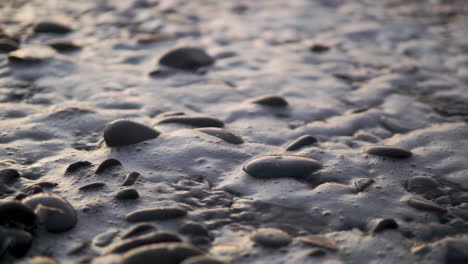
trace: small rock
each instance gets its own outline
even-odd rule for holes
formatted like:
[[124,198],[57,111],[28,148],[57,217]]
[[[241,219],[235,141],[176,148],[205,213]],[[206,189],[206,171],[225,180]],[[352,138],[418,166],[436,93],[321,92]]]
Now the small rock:
[[68,174],[74,172],[83,168],[92,166],[92,163],[87,161],[80,161],[73,163],[68,166],[65,172],[65,174]]
[[312,257],[320,257],[326,255],[327,253],[326,251],[322,249],[317,248],[315,249],[311,249],[313,250],[309,251],[308,255]]
[[330,47],[322,44],[314,44],[310,47],[310,51],[316,53],[323,53],[330,50]]
[[421,199],[417,198],[410,198],[408,201],[408,203],[411,207],[422,210],[428,211],[432,211],[437,212],[444,213],[447,211],[446,209],[431,201]]
[[180,264],[221,264],[225,263],[215,258],[207,256],[194,256],[196,257],[191,257],[187,259],[186,259]]
[[51,41],[46,44],[54,49],[59,52],[70,52],[79,50],[81,47],[77,45],[72,42],[63,40],[53,40],[55,41]]
[[441,187],[439,183],[434,179],[430,177],[424,176],[415,176],[417,177],[413,177],[408,180],[408,191],[424,196],[424,197],[429,199],[433,199],[440,196],[444,194],[443,190],[442,190],[438,187]]
[[[32,243],[33,236],[30,233],[23,230],[18,229],[14,228],[8,228],[0,227],[0,246],[5,247],[9,254],[15,257],[21,257],[25,255],[28,251]],[[0,248],[0,258],[2,252],[5,248]],[[6,244],[2,245],[2,240],[4,240]]]
[[303,243],[304,244],[315,247],[318,247],[333,251],[336,251],[338,248],[335,241],[325,236],[314,235],[310,235],[308,236],[304,236],[299,238],[299,241]]
[[106,254],[121,254],[133,249],[136,248],[147,245],[161,243],[182,242],[181,238],[177,234],[170,232],[162,231],[157,232],[153,232],[146,235],[124,240],[111,246],[110,248],[106,250]]
[[162,56],[159,61],[159,64],[174,68],[185,70],[197,70],[198,68],[207,66],[211,65],[215,62],[213,58],[208,55],[205,51],[199,48],[187,47],[182,47],[170,51]]
[[385,230],[392,229],[397,229],[398,227],[398,226],[397,222],[393,219],[389,218],[384,218],[386,219],[377,219],[372,223],[373,227],[371,229],[373,233],[377,233]]
[[30,231],[34,230],[36,226],[36,215],[32,209],[18,201],[0,201],[0,226],[4,227],[24,229]]
[[150,208],[133,211],[126,215],[126,220],[129,222],[154,221],[155,220],[166,220],[183,217],[187,214],[187,211],[184,209],[176,207],[159,207],[155,208]]
[[243,168],[246,173],[254,177],[263,179],[291,177],[293,178],[304,179],[321,168],[321,164],[314,159],[306,157],[287,155],[269,155],[258,158],[256,158],[246,163]]
[[235,144],[241,144],[244,142],[242,138],[241,137],[230,132],[224,129],[215,127],[207,127],[205,128],[200,128],[196,129],[196,130],[215,137],[219,138],[228,143]]
[[318,140],[314,137],[310,135],[303,135],[285,146],[285,150],[287,151],[291,151],[299,149],[303,147],[312,145],[318,142]]
[[176,123],[180,124],[193,126],[196,127],[223,127],[224,125],[223,121],[220,120],[212,117],[199,115],[189,116],[182,115],[179,115],[175,116],[170,116],[160,119],[156,124]]
[[126,239],[132,237],[138,236],[151,232],[156,231],[157,229],[154,225],[148,224],[142,223],[144,224],[138,224],[129,228],[128,230],[124,231],[122,235],[121,236],[122,239]]
[[288,103],[283,97],[274,95],[267,95],[269,96],[264,96],[251,99],[246,102],[256,104],[258,104],[273,107],[285,107],[289,104]]
[[408,158],[413,155],[410,151],[400,148],[391,146],[381,145],[372,145],[365,148],[364,147],[364,152],[374,155],[382,156],[386,157],[395,158]]
[[153,128],[128,120],[117,120],[110,123],[105,127],[104,132],[104,139],[106,143],[109,147],[117,147],[135,144],[140,142],[158,137],[161,134]]
[[130,186],[134,184],[137,180],[141,174],[137,172],[132,172],[128,174],[124,180],[124,183],[123,181],[122,186]]
[[289,244],[292,240],[291,236],[285,232],[279,229],[275,228],[259,228],[252,234],[251,239],[255,242],[264,246],[268,247],[277,248],[285,246]]
[[195,236],[205,236],[209,237],[210,236],[209,232],[204,225],[192,221],[188,221],[181,226],[179,230],[180,233],[183,234]]
[[71,32],[71,28],[65,25],[56,22],[48,21],[44,21],[36,24],[33,29],[35,33],[48,33],[61,34],[65,34]]
[[356,178],[353,183],[356,193],[362,192],[363,191],[373,184],[375,181],[369,178]]
[[4,170],[0,170],[0,184],[10,184],[12,183],[21,177],[21,175],[17,170],[13,169],[2,169]]
[[116,237],[120,230],[112,228],[104,232],[97,235],[93,238],[92,243],[93,245],[98,247],[102,247],[106,246],[111,243],[114,238]]
[[91,183],[83,186],[79,188],[79,191],[86,191],[99,189],[104,187],[107,184],[100,182],[93,182],[95,183]]
[[35,211],[43,225],[44,225],[47,231],[52,232],[63,232],[68,230],[72,228],[76,225],[77,221],[77,215],[75,210],[72,205],[63,198],[55,194],[39,193],[25,198],[22,202],[27,206]]
[[99,174],[111,168],[118,166],[122,166],[121,162],[115,159],[107,159],[100,164],[96,170],[96,174]]
[[10,63],[25,65],[35,65],[40,63],[54,56],[54,50],[49,47],[45,46],[30,46],[19,49],[17,49],[8,53],[8,59]]
[[468,263],[468,250],[467,252],[468,244],[468,239],[464,238],[466,239],[452,239],[447,241],[445,247],[446,247],[445,260],[447,264],[463,264]]
[[159,264],[179,264],[186,259],[195,256],[202,255],[203,253],[194,247],[190,245],[182,243],[161,243],[163,244],[158,244],[139,247],[128,252],[124,254],[122,264],[154,264],[156,259]]
[[8,53],[18,49],[19,47],[18,43],[14,41],[7,38],[0,37],[0,53]]
[[125,189],[120,191],[116,194],[115,198],[119,200],[134,200],[139,198],[139,193],[134,189]]

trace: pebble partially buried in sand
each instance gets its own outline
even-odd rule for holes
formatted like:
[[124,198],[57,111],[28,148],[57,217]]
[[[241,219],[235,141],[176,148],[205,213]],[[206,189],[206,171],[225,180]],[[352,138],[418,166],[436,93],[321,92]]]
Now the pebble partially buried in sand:
[[138,143],[140,142],[158,137],[160,134],[157,130],[135,122],[128,120],[115,120],[107,125],[104,129],[104,139],[106,143],[109,147],[119,147]]
[[320,169],[322,166],[317,160],[307,157],[288,155],[269,155],[257,158],[256,158],[246,163],[243,168],[246,173],[254,177],[263,179],[278,178],[283,178],[287,177],[301,179],[305,179],[314,172]]

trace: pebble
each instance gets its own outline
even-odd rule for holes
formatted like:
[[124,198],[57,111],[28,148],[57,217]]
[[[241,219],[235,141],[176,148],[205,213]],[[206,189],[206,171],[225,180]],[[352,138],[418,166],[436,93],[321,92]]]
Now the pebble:
[[304,135],[300,137],[291,142],[287,145],[285,146],[285,150],[287,151],[291,151],[299,149],[303,147],[312,145],[318,142],[318,140],[314,137],[310,135]]
[[31,231],[36,227],[36,215],[32,209],[18,201],[0,201],[0,226],[5,227],[17,228],[26,230]]
[[92,243],[95,246],[100,247],[104,247],[110,244],[120,231],[117,229],[113,228],[97,235],[93,238]]
[[0,249],[0,258],[3,250],[7,250],[9,254],[15,257],[21,257],[25,255],[28,251],[32,243],[32,236],[30,233],[20,229],[12,228],[6,228],[0,227],[0,246],[4,247]]
[[102,182],[93,182],[95,183],[91,183],[83,186],[79,188],[79,191],[86,191],[99,189],[104,187],[106,184]]
[[371,229],[373,233],[377,233],[385,230],[392,229],[396,229],[398,228],[398,224],[394,219],[388,218],[384,218],[386,219],[380,219],[374,220],[372,224],[371,224],[373,227]]
[[13,169],[2,169],[4,170],[0,170],[0,184],[10,184],[21,177],[21,175],[17,170]]
[[153,139],[159,136],[161,133],[152,128],[129,120],[115,120],[107,125],[104,129],[104,139],[106,143],[109,147],[117,147],[129,145],[138,143],[146,140]]
[[270,95],[266,95],[268,96],[263,96],[251,99],[247,101],[249,103],[258,104],[266,106],[275,107],[285,107],[289,104],[288,103],[285,98],[281,97],[282,96]]
[[70,52],[79,50],[81,47],[77,45],[72,42],[64,40],[55,40],[53,41],[47,42],[46,46],[47,45],[59,52]]
[[122,184],[122,186],[130,186],[134,184],[137,180],[141,174],[137,172],[132,172],[127,175]]
[[99,174],[111,168],[118,166],[122,166],[121,162],[118,160],[114,159],[110,158],[112,159],[107,159],[100,164],[96,170],[96,174]]
[[46,33],[61,34],[65,34],[71,32],[71,28],[66,25],[55,22],[49,21],[38,22],[34,27],[33,30],[36,33]]
[[408,158],[413,155],[410,151],[400,148],[391,146],[383,145],[372,145],[365,148],[364,147],[364,152],[374,155],[382,156],[386,157],[395,158]]
[[327,236],[313,235],[307,235],[309,236],[304,236],[297,239],[304,244],[315,247],[323,248],[329,250],[334,251],[338,250],[338,248],[336,242],[330,238],[326,237]]
[[0,37],[0,53],[8,53],[18,49],[19,47],[18,43],[10,39],[2,37]]
[[325,255],[328,253],[325,250],[317,248],[310,250],[308,254],[308,256],[315,257],[320,257]]
[[417,176],[410,178],[408,181],[408,191],[412,192],[413,193],[419,194],[429,199],[433,199],[443,195],[444,191],[440,189],[440,185],[434,178],[425,176]]
[[362,192],[363,191],[369,187],[375,182],[373,179],[367,178],[356,178],[353,183],[355,190],[356,193]]
[[314,44],[310,47],[310,51],[316,53],[322,53],[326,52],[330,50],[330,47],[322,44]]
[[134,200],[139,198],[139,193],[134,189],[125,189],[120,191],[115,195],[115,197],[116,199],[121,200]]
[[159,60],[159,64],[166,66],[183,70],[196,70],[202,67],[208,66],[213,64],[216,61],[203,50],[199,48],[191,47],[182,47],[170,51],[163,55]]
[[219,138],[228,143],[235,144],[240,144],[244,143],[243,139],[239,136],[232,133],[224,129],[216,127],[207,127],[205,128],[200,128],[196,129],[196,130],[215,137]]
[[195,256],[204,254],[196,248],[188,244],[182,243],[163,243],[159,244],[145,246],[134,249],[124,254],[122,264],[154,264],[156,259],[158,264],[179,264],[186,259]]
[[65,174],[71,173],[84,168],[92,166],[92,163],[87,161],[80,161],[73,163],[68,166],[65,171]]
[[162,231],[157,232],[153,232],[146,235],[124,240],[111,246],[111,247],[106,250],[106,254],[121,254],[133,249],[136,248],[147,245],[161,243],[182,242],[181,238],[176,234],[172,232]]
[[225,263],[215,258],[207,256],[194,256],[196,257],[191,257],[187,259],[180,263],[182,264],[221,264]]
[[318,170],[323,166],[316,160],[311,158],[298,156],[286,155],[269,155],[258,158],[256,158],[246,163],[243,168],[246,173],[254,177],[264,179],[289,177],[301,179],[305,179],[314,172]]
[[10,63],[14,63],[24,65],[35,65],[44,61],[54,56],[55,51],[51,48],[47,46],[29,46],[23,48],[12,51],[8,54],[8,59]]
[[179,228],[179,232],[182,234],[197,236],[205,236],[210,237],[209,231],[207,229],[204,225],[191,221],[189,221],[185,223]]
[[275,228],[259,228],[252,234],[251,239],[255,242],[259,244],[267,247],[276,248],[287,246],[292,240],[291,236],[285,232],[279,229]]
[[156,231],[157,229],[154,225],[142,223],[143,224],[138,224],[131,227],[125,231],[123,233],[121,236],[122,239],[126,239],[132,237],[138,236],[151,232]]
[[216,118],[200,115],[187,116],[183,115],[179,115],[175,116],[170,116],[160,119],[156,124],[176,123],[180,124],[193,126],[196,127],[224,127],[224,122]]
[[22,260],[17,262],[17,264],[60,264],[56,261],[48,257],[40,256],[34,256],[36,257],[31,257],[23,259]]
[[126,215],[126,220],[129,222],[153,221],[156,220],[166,220],[183,217],[187,214],[187,210],[177,207],[158,207],[154,208],[141,209],[131,212]]
[[426,200],[417,198],[410,198],[408,201],[408,203],[411,207],[422,210],[428,211],[432,211],[437,212],[444,213],[447,211],[446,209],[431,201]]
[[448,264],[464,264],[468,263],[468,240],[465,236],[465,239],[461,238],[457,239],[458,238],[451,239],[446,241],[445,246],[445,263]]
[[47,231],[52,232],[63,232],[69,230],[75,226],[77,222],[77,215],[75,210],[72,205],[63,198],[58,195],[54,194],[39,193],[25,198],[22,202],[27,206],[35,211]]

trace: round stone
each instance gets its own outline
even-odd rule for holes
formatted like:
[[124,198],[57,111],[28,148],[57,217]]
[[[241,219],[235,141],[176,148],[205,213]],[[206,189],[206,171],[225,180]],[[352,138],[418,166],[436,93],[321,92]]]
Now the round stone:
[[289,244],[292,240],[291,236],[285,232],[279,229],[275,228],[259,228],[252,234],[251,239],[255,242],[261,245],[268,247],[276,248],[283,247]]
[[105,127],[104,132],[104,139],[106,143],[109,147],[117,147],[135,144],[140,142],[158,137],[161,134],[153,128],[128,120],[117,120],[110,123]]

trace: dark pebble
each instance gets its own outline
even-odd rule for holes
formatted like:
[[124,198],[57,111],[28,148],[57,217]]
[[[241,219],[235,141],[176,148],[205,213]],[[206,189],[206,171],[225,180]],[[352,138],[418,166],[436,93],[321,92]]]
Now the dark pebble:
[[445,249],[445,263],[448,264],[464,264],[468,263],[468,241],[465,237],[465,239],[461,238],[458,239],[454,238],[456,239],[451,239],[446,241]]
[[2,201],[0,204],[0,226],[7,227],[23,229],[31,231],[36,227],[36,215],[32,209],[18,201]]
[[288,102],[283,97],[274,95],[267,95],[269,96],[264,96],[251,99],[246,102],[256,104],[258,104],[273,107],[284,107],[288,105]]
[[427,211],[431,211],[435,212],[444,213],[447,211],[446,209],[431,201],[426,200],[417,198],[411,198],[408,200],[408,204],[412,207],[418,209]]
[[110,244],[115,237],[116,237],[119,232],[119,230],[115,229],[111,229],[109,230],[108,230],[95,236],[92,241],[92,244],[98,247],[104,247]]
[[140,142],[158,137],[161,134],[153,128],[128,120],[117,120],[110,123],[105,127],[104,132],[104,139],[106,143],[110,147],[117,147],[135,144]]
[[209,232],[205,226],[199,223],[193,222],[194,221],[189,221],[185,223],[180,227],[179,232],[182,234],[196,236],[205,236],[209,237],[210,236]]
[[196,257],[191,257],[183,261],[181,264],[222,264],[225,263],[215,258],[207,256],[194,256]]
[[291,243],[292,239],[290,235],[283,231],[279,229],[275,228],[259,228],[252,234],[251,239],[255,242],[261,245],[268,247],[276,248],[283,247]]
[[150,208],[138,210],[131,212],[126,215],[126,220],[129,222],[154,221],[152,220],[166,220],[183,217],[187,214],[187,211],[184,209],[176,207],[158,207],[156,208]]
[[100,182],[93,182],[95,183],[91,183],[83,186],[79,188],[79,191],[86,191],[99,189],[104,187],[107,184]]
[[425,176],[417,176],[410,178],[408,181],[408,191],[412,192],[413,193],[419,194],[429,199],[433,199],[443,195],[444,194],[443,190],[440,189],[441,186],[434,178]]
[[398,224],[394,219],[388,218],[384,218],[386,219],[378,219],[374,221],[373,222],[373,227],[371,228],[373,233],[377,233],[385,230],[392,229],[396,229],[398,228]]
[[132,172],[127,175],[122,184],[122,186],[130,186],[134,184],[136,182],[140,175],[140,173],[136,172]]
[[304,236],[299,238],[298,240],[304,244],[307,245],[315,247],[323,248],[331,251],[335,251],[339,249],[338,248],[335,241],[325,236],[314,235],[310,235],[308,236]]
[[365,190],[369,187],[375,182],[373,179],[367,178],[356,178],[353,183],[355,190],[356,194],[357,193],[361,192]]
[[63,40],[54,40],[56,41],[51,41],[46,44],[59,52],[70,52],[79,50],[81,47],[77,45],[72,42]]
[[121,162],[115,159],[107,159],[100,164],[96,170],[96,174],[99,174],[111,168],[118,166],[122,166]]
[[254,177],[263,179],[291,177],[293,178],[304,179],[322,167],[320,163],[316,160],[311,158],[298,156],[286,155],[270,155],[256,158],[246,163],[243,168],[246,173]]
[[75,210],[72,205],[63,198],[55,194],[51,194],[41,193],[30,196],[26,198],[22,201],[25,205],[34,210],[47,231],[52,232],[63,232],[69,230],[75,226],[77,222],[77,215]]
[[196,70],[201,67],[212,65],[216,61],[211,57],[203,50],[199,48],[189,47],[182,47],[170,51],[163,55],[159,60],[159,64],[174,68],[185,70]]
[[8,53],[18,49],[19,47],[18,43],[14,41],[7,38],[4,38],[0,37],[0,53]]
[[171,232],[162,231],[158,232],[154,232],[146,235],[124,240],[118,243],[113,245],[108,249],[106,250],[106,254],[121,254],[135,248],[151,244],[163,243],[178,242],[182,242],[181,238],[176,234]]
[[327,252],[326,251],[322,249],[317,248],[315,249],[311,249],[313,250],[309,251],[308,256],[315,257],[321,257],[327,254]]
[[131,227],[122,233],[121,236],[122,239],[126,239],[132,237],[139,236],[147,233],[156,231],[157,229],[154,225],[142,223],[143,224],[138,224],[134,226]]
[[36,184],[28,186],[27,187],[23,189],[20,193],[18,193],[15,197],[16,200],[21,200],[25,198],[34,194],[41,193],[43,192],[43,188]]
[[44,182],[39,182],[35,184],[35,185],[39,186],[43,188],[52,188],[57,186],[59,184],[55,182],[42,181]]
[[190,245],[182,243],[163,243],[159,244],[145,246],[134,249],[124,254],[122,264],[154,264],[156,259],[158,264],[179,264],[186,259],[195,256],[204,254],[196,248]]
[[88,167],[92,166],[92,163],[87,161],[79,161],[74,163],[73,163],[69,165],[66,169],[65,174],[71,173],[82,169]]
[[65,25],[54,22],[48,21],[43,21],[45,22],[40,22],[35,25],[33,29],[35,33],[48,33],[61,34],[65,34],[71,32],[71,28]]
[[222,128],[212,127],[207,127],[205,128],[200,128],[196,129],[196,130],[215,137],[219,138],[228,143],[235,144],[240,144],[244,143],[243,139],[239,136],[232,133]]
[[134,200],[139,198],[139,193],[134,189],[125,189],[120,191],[116,194],[115,198],[119,200]]
[[223,121],[219,120],[219,119],[207,116],[198,115],[190,116],[186,116],[182,115],[180,116],[171,116],[160,119],[157,123],[158,124],[175,123],[193,126],[196,127],[224,127],[224,125]]
[[23,230],[18,229],[14,228],[6,228],[0,227],[0,246],[5,247],[0,249],[0,257],[3,250],[6,249],[11,256],[17,257],[21,257],[25,255],[28,251],[32,243],[33,236],[30,233]]
[[400,148],[391,146],[381,145],[372,145],[365,148],[364,149],[365,152],[370,154],[375,155],[393,158],[408,158],[413,155],[410,151]]
[[0,170],[0,184],[11,184],[15,181],[21,177],[21,175],[17,170],[13,169],[2,169],[4,170]]
[[310,135],[303,135],[285,146],[285,150],[287,151],[291,151],[299,149],[303,147],[312,145],[318,142],[318,140],[314,137]]
[[310,47],[310,51],[316,53],[322,53],[330,50],[330,47],[322,44],[315,44]]

